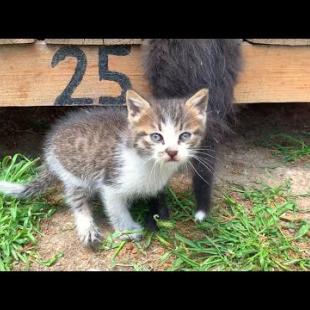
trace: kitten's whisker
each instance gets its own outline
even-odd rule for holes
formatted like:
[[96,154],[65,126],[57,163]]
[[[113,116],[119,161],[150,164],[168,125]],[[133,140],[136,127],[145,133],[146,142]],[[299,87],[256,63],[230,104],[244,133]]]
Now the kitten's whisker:
[[211,158],[216,159],[214,155],[213,157],[211,154],[205,152],[199,151],[195,151],[193,152],[199,156],[203,156],[201,155],[206,156],[207,156]]
[[214,169],[210,163],[210,162],[202,160],[201,158],[197,157],[195,158],[193,159],[195,159],[202,164],[203,164],[209,168],[207,169],[211,170],[209,171],[213,173],[214,171]]
[[200,144],[201,145],[197,145],[196,148],[194,145],[193,149],[215,149],[213,147],[209,146],[204,146]]
[[207,166],[206,166],[201,163],[201,165],[207,169],[211,174],[214,174],[215,171],[211,169]]
[[205,151],[210,152],[216,153],[215,152],[215,150],[210,148],[211,149],[191,149],[191,150],[196,151],[200,151],[207,152]]
[[216,151],[212,148],[191,148],[192,150],[199,151],[210,151],[214,152]]
[[214,173],[214,169],[213,169],[208,165],[206,165],[208,164],[202,161],[198,158],[193,156],[190,156],[195,159],[201,164],[208,169],[209,172],[213,174]]
[[189,172],[188,162],[186,162],[185,166],[187,171],[187,175],[190,176],[190,170]]
[[[200,160],[207,165],[214,166],[214,162],[215,161],[211,160],[211,158],[217,161],[218,162],[222,163],[222,160],[218,159],[219,158],[214,158],[210,156],[210,158],[207,158],[200,155],[196,156]],[[194,154],[190,156],[194,156],[196,155]]]
[[154,181],[156,179],[155,170],[155,169],[157,165],[157,161],[155,160],[151,169],[150,177],[152,180],[153,173],[154,171]]
[[188,163],[190,164],[193,169],[197,174],[205,183],[209,185],[209,184],[198,172],[194,167],[192,163],[189,161]]
[[193,152],[189,154],[191,155],[189,156],[193,157],[194,156],[207,163],[213,164],[211,163],[213,162],[209,162],[210,158],[215,159],[213,160],[217,160],[216,158],[211,156],[212,155],[208,156],[204,156],[209,154],[198,154],[194,152]]

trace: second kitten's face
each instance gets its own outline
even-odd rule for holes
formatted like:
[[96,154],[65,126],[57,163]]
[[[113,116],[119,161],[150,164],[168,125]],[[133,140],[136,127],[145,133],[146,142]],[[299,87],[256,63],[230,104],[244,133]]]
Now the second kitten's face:
[[133,139],[134,147],[140,155],[152,159],[156,162],[162,165],[179,165],[188,161],[194,154],[204,136],[207,121],[206,114],[208,99],[208,89],[203,89],[187,100],[163,100],[149,103],[132,90],[127,91],[128,120],[133,134]]

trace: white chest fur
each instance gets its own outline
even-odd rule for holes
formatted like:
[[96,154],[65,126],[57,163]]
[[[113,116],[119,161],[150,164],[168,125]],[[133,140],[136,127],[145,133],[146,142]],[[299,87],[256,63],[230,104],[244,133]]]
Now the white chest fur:
[[175,163],[168,163],[162,166],[155,164],[153,160],[146,160],[140,157],[134,150],[128,149],[123,149],[121,153],[121,159],[123,163],[118,180],[119,185],[118,191],[123,194],[130,195],[146,196],[155,194],[162,189],[163,189],[171,177],[176,171],[178,167]]

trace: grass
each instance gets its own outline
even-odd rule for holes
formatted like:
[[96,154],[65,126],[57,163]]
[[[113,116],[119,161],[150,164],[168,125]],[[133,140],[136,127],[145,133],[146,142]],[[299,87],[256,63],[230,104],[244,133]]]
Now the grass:
[[[136,271],[153,270],[152,264],[143,262],[142,257],[148,259],[152,250],[156,248],[162,248],[162,252],[156,260],[163,270],[174,271],[211,271],[242,270],[246,271],[299,270],[310,270],[309,235],[310,223],[303,220],[297,221],[289,219],[299,214],[295,201],[295,197],[290,193],[290,184],[286,183],[278,187],[271,187],[263,184],[258,187],[247,187],[235,186],[227,189],[223,197],[219,199],[205,223],[198,224],[193,221],[194,200],[191,193],[176,194],[171,189],[167,189],[168,204],[173,213],[170,221],[161,221],[157,219],[160,229],[158,233],[146,233],[145,238],[135,245],[141,255],[137,256],[138,260],[123,262],[120,257],[127,245],[126,241],[117,241],[117,233],[110,234],[102,243],[101,250],[111,252],[111,266],[125,266]],[[41,260],[36,253],[35,248],[40,230],[40,222],[49,217],[56,209],[50,206],[45,198],[39,198],[32,200],[20,200],[0,194],[0,270],[11,270],[16,262],[22,261],[26,265],[35,260],[46,267],[50,267],[65,254],[57,253],[49,259]],[[1,161],[0,172],[0,179],[17,182],[24,182],[33,177],[36,171],[37,160],[31,160],[18,154],[12,157],[6,157]],[[133,213],[136,220],[143,223],[144,215],[147,210],[147,204],[141,200],[134,208]]]
[[[146,249],[152,244],[156,243],[165,249],[164,253],[159,260],[163,263],[169,261],[168,271],[212,271],[216,270],[225,271],[262,271],[285,270],[310,270],[310,258],[309,249],[303,249],[302,245],[310,241],[308,235],[310,228],[310,224],[304,221],[287,223],[280,218],[285,214],[297,214],[296,204],[290,194],[288,182],[279,187],[270,187],[265,185],[260,188],[246,188],[240,187],[231,189],[230,193],[225,194],[223,204],[214,208],[213,212],[205,223],[197,224],[193,222],[193,198],[190,192],[178,196],[168,189],[169,204],[173,211],[172,218],[169,222],[165,221],[159,221],[160,231],[155,234],[147,234],[145,240],[138,244],[142,249]],[[124,247],[124,241],[115,243],[109,235],[109,245],[105,240],[103,250],[116,249],[113,256],[112,263],[117,265],[117,257]],[[140,265],[135,262],[130,266],[135,270],[146,270],[147,266]]]
[[294,162],[300,159],[303,159],[310,156],[310,132],[304,132],[297,135],[288,134],[284,133],[279,133],[271,135],[267,140],[262,143],[265,147],[272,148],[274,156],[281,156],[285,162]]
[[[8,271],[12,269],[14,263],[21,261],[27,265],[31,259],[35,259],[36,255],[34,250],[37,242],[37,237],[40,232],[40,222],[50,216],[56,209],[51,207],[44,198],[39,198],[31,200],[21,200],[0,194],[0,271]],[[12,157],[8,156],[4,157],[0,163],[0,179],[13,182],[25,182],[34,176],[38,160],[31,160],[20,154],[17,154]],[[48,261],[47,264],[54,263]]]
[[[288,211],[295,212],[296,204],[287,196],[287,189],[282,187],[274,188],[266,186],[261,189],[250,189],[240,188],[231,194],[225,195],[225,207],[212,216],[204,223],[197,225],[198,229],[204,232],[204,237],[194,241],[187,238],[178,233],[174,233],[175,239],[172,250],[177,258],[171,269],[176,270],[180,269],[211,270],[281,270],[304,269],[310,268],[310,258],[303,255],[304,253],[297,247],[297,236],[291,236],[285,233],[280,216]],[[296,235],[300,227],[295,226]]]

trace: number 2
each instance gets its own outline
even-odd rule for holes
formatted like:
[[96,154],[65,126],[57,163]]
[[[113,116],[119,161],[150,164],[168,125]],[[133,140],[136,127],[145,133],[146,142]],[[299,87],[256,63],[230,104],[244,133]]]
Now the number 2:
[[54,55],[51,64],[53,69],[60,61],[62,61],[67,57],[75,57],[77,60],[77,64],[73,75],[70,81],[62,93],[57,97],[55,101],[55,105],[86,105],[94,103],[92,98],[72,98],[71,96],[83,78],[84,74],[86,70],[87,62],[86,55],[80,48],[71,46],[67,46],[59,49]]

